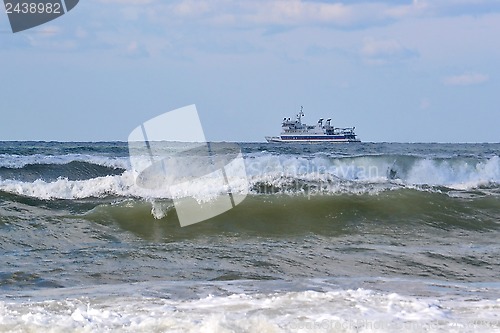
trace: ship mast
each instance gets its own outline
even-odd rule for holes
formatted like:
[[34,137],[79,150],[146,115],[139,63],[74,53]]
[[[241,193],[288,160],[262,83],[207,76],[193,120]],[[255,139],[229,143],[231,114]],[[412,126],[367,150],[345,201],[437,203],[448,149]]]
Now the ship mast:
[[302,105],[300,111],[297,115],[297,120],[300,125],[301,123],[301,117],[304,116],[303,110],[303,106]]

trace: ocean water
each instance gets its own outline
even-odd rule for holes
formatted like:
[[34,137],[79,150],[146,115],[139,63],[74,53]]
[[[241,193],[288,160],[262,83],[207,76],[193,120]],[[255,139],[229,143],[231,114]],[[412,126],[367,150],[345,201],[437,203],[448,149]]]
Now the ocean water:
[[[181,228],[173,201],[184,194],[160,188],[153,190],[138,186],[126,143],[0,142],[0,331],[27,332],[89,332],[94,331],[173,332],[500,332],[500,144],[411,144],[369,143],[326,145],[284,145],[257,143],[240,143],[247,179],[235,180],[246,199],[236,207],[209,220]],[[224,187],[199,183],[190,189],[203,204],[228,190]]]

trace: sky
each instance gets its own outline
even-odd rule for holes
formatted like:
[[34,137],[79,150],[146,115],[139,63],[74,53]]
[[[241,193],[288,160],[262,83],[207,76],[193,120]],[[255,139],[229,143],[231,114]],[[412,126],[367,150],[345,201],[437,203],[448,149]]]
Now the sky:
[[126,141],[131,131],[145,121],[169,111],[192,104],[196,105],[206,137],[209,141],[264,141],[264,136],[279,134],[283,117],[293,117],[304,106],[304,123],[315,124],[319,118],[332,118],[335,127],[355,126],[360,140],[372,142],[500,142],[500,0],[332,1],[298,0],[82,0],[72,11],[43,25],[13,34],[6,14],[0,11],[0,140],[89,141]]

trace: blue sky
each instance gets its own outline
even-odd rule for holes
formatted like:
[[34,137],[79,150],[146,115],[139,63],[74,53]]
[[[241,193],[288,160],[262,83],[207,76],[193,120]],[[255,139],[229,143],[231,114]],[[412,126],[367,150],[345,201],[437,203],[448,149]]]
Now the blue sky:
[[427,142],[499,142],[500,98],[500,1],[492,0],[345,1],[265,0],[82,0],[71,12],[42,26],[12,35],[6,14],[0,12],[0,75],[2,82],[0,93],[0,140],[49,140],[72,141],[126,140],[130,132],[141,123],[162,113],[187,105],[196,104],[207,138],[214,141],[263,141],[265,135],[278,135],[282,117],[293,117],[303,104],[306,123],[315,123],[318,118],[332,118],[335,126],[356,126],[357,135],[364,141]]

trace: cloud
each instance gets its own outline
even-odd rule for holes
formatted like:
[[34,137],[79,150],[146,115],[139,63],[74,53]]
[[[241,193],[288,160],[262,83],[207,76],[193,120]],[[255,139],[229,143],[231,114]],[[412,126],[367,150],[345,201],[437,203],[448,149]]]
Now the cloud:
[[427,1],[431,10],[429,12],[439,16],[471,16],[475,17],[500,11],[500,0],[442,0],[438,1],[422,0],[418,0],[421,2]]
[[429,99],[427,98],[423,98],[420,102],[419,108],[422,110],[426,110],[430,108],[431,107],[431,103]]
[[393,39],[379,40],[373,39],[365,39],[364,43],[360,51],[361,55],[366,63],[374,65],[382,65],[394,62],[398,62],[418,57],[418,51],[403,46],[399,41]]
[[273,24],[294,25],[315,22],[320,23],[331,22],[329,23],[346,24],[353,20],[353,10],[348,6],[338,3],[331,4],[327,3],[321,3],[303,2],[299,0],[280,1],[256,2],[247,8],[249,9],[247,16],[248,21],[258,23]]
[[106,4],[112,3],[124,5],[142,5],[149,4],[153,2],[153,0],[97,0],[100,2]]
[[[418,18],[442,16],[475,15],[500,11],[500,0],[441,0],[437,1],[423,0],[402,0],[394,1],[384,0],[370,1],[366,0],[346,1],[306,0],[175,0],[171,1],[155,0],[88,0],[86,22],[99,21],[104,28],[108,28],[108,24],[113,28],[124,21],[134,20],[141,24],[132,28],[142,30],[156,30],[160,27],[176,25],[239,27],[260,29],[273,28],[291,28],[307,26],[318,26],[342,29],[362,29],[389,24],[410,18]],[[82,6],[80,10],[85,10]]]
[[208,1],[198,0],[186,0],[178,3],[173,6],[173,10],[176,15],[180,16],[189,17],[193,17],[200,16],[210,11],[211,7]]
[[445,77],[443,80],[444,85],[455,86],[462,86],[475,85],[483,83],[489,80],[489,76],[484,74],[476,73],[465,73],[463,74]]
[[[81,15],[71,14],[65,24],[71,30],[82,27],[74,41],[78,47],[67,44],[67,48],[80,52],[87,49],[104,48],[120,52],[129,47],[130,40],[136,40],[138,49],[145,48],[146,44],[143,40],[152,37],[169,42],[172,46],[167,52],[184,53],[198,50],[204,46],[212,44],[222,46],[222,50],[228,50],[227,45],[243,42],[250,45],[249,50],[259,49],[264,50],[277,49],[276,44],[267,44],[272,38],[261,38],[280,35],[282,43],[288,37],[290,41],[293,36],[305,36],[305,31],[315,31],[297,41],[297,45],[316,44],[325,48],[335,48],[355,57],[360,55],[365,64],[380,65],[405,61],[419,57],[421,51],[426,56],[425,43],[432,42],[436,38],[426,38],[425,42],[414,41],[410,48],[404,44],[412,37],[396,33],[385,34],[375,40],[366,40],[360,45],[358,40],[364,36],[352,35],[348,41],[334,40],[327,35],[335,30],[346,31],[364,31],[363,35],[380,36],[379,31],[370,31],[370,27],[386,27],[394,23],[407,20],[409,26],[430,17],[438,20],[454,7],[452,0],[427,1],[423,0],[399,0],[395,1],[379,0],[372,2],[365,0],[342,1],[310,0],[174,0],[170,1],[156,0],[88,0],[86,6],[78,7]],[[479,0],[455,0],[472,6],[475,1],[480,1],[485,6],[486,2]],[[160,50],[149,45],[148,54],[161,54]],[[75,37],[59,32],[54,34],[60,39]],[[409,35],[416,33],[424,35],[415,29]],[[114,43],[117,38],[122,43]],[[114,38],[105,38],[114,34]],[[124,40],[122,36],[131,36]],[[294,43],[287,42],[287,46]]]
[[[416,2],[403,5],[394,5],[390,3],[364,1],[353,4],[347,4],[340,2],[293,0],[263,0],[241,1],[219,0],[182,0],[170,6],[173,13],[179,17],[189,18],[195,16],[204,18],[208,22],[223,25],[243,25],[248,26],[277,25],[291,27],[307,25],[323,25],[344,28],[359,28],[375,24],[382,24],[409,16],[419,15],[429,6]],[[109,1],[119,1],[117,0],[105,0]]]
[[[202,19],[202,22],[220,25],[259,27],[273,25],[292,27],[308,25],[319,25],[345,29],[358,29],[387,24],[410,18],[458,16],[474,16],[496,12],[500,12],[500,0],[446,0],[432,1],[428,0],[398,1],[381,0],[375,1],[362,0],[350,1],[299,0],[177,0],[166,6],[169,14],[173,13],[177,18],[189,18],[196,17]],[[154,0],[100,0],[98,1],[131,2],[152,1]],[[152,6],[160,5],[155,1]]]

